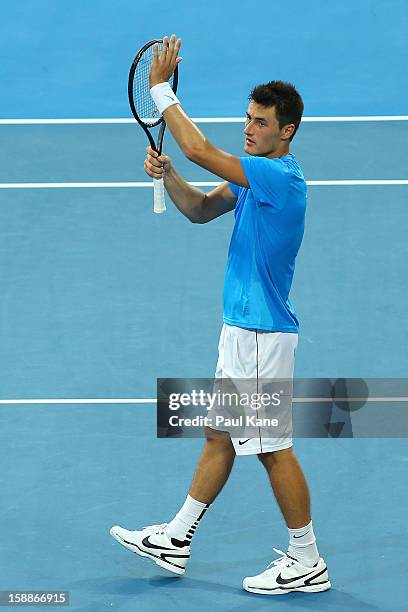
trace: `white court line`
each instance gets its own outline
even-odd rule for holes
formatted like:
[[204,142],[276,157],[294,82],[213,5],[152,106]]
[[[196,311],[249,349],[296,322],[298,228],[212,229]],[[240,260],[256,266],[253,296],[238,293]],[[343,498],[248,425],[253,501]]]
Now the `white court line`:
[[149,398],[135,399],[130,398],[128,399],[77,399],[73,398],[71,399],[8,399],[0,400],[0,405],[15,404],[153,404],[157,403],[157,400]]
[[307,185],[314,186],[332,186],[359,185],[363,186],[367,185],[408,185],[408,180],[404,179],[390,180],[384,180],[380,179],[378,180],[320,180],[312,181],[314,180],[306,181]]
[[358,402],[362,401],[367,402],[408,402],[408,397],[398,397],[375,396],[366,398],[362,397],[351,397],[349,398],[345,397],[331,398],[333,397],[325,398],[301,398],[293,398],[293,403],[322,402],[332,402],[336,403],[338,402],[342,403],[347,402]]
[[[71,399],[6,399],[0,400],[0,405],[33,404],[96,404],[157,404],[157,398],[127,399],[81,399],[73,398]],[[377,397],[362,398],[360,397],[344,397],[334,398],[330,397],[324,398],[319,397],[315,398],[302,397],[298,398],[293,398],[293,403],[299,403],[348,402],[359,402],[363,400],[365,402],[408,402],[408,397],[385,397],[379,396]]]
[[[153,188],[153,182],[68,182],[58,183],[60,182],[44,183],[36,182],[34,183],[0,183],[0,189],[46,189],[89,188]],[[385,186],[400,185],[408,185],[408,179],[384,180],[313,180],[307,181],[307,185],[312,186],[370,186],[381,185]],[[200,182],[189,181],[189,184],[196,187],[214,187],[222,184],[222,181],[206,181]]]
[[[135,123],[134,118],[67,118],[45,119],[28,119],[0,119],[0,125],[55,125],[70,124],[74,125],[89,124],[126,124]],[[386,116],[381,115],[377,116],[315,116],[303,117],[302,122],[371,122],[376,121],[380,122],[387,121],[408,121],[408,115],[396,115]],[[245,123],[245,117],[199,117],[191,119],[196,123]]]
[[[17,189],[50,188],[137,188],[144,187],[153,188],[153,181],[147,182],[69,182],[59,183],[55,182],[51,183],[0,183],[0,189]],[[216,186],[222,183],[219,181],[214,182],[189,182],[190,185],[195,186]]]

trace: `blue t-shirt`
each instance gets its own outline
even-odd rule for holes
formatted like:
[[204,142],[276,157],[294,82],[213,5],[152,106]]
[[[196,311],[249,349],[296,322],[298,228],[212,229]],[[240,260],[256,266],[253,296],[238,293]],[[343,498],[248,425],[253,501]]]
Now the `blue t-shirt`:
[[241,157],[241,163],[249,184],[249,189],[229,183],[230,188],[237,197],[235,212],[235,223],[230,245],[225,276],[224,293],[224,321],[231,325],[244,328],[297,333],[299,325],[298,319],[289,299],[296,258],[303,236],[307,195],[306,181],[292,153],[279,158]]

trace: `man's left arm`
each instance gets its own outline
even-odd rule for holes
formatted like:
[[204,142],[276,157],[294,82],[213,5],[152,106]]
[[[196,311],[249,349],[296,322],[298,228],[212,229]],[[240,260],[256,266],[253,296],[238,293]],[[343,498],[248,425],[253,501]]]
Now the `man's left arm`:
[[[165,120],[175,140],[187,158],[225,180],[240,186],[248,187],[249,185],[239,158],[217,148],[211,144],[184,111],[179,103],[174,103],[162,111]],[[162,49],[159,55],[157,44],[153,48],[153,61],[149,76],[150,87],[153,88],[157,85],[167,82],[181,60],[178,56],[181,45],[181,40],[172,35],[170,39],[164,36]]]

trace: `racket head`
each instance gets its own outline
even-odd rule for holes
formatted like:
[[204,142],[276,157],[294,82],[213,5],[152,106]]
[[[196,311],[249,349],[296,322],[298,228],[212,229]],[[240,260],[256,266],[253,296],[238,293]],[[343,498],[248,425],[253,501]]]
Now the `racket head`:
[[[143,128],[146,132],[151,143],[153,139],[148,131],[150,129],[164,123],[164,119],[160,114],[150,94],[149,78],[149,74],[153,59],[153,45],[158,43],[160,53],[163,41],[160,39],[155,39],[145,44],[139,51],[133,61],[130,69],[128,83],[128,95],[130,107],[136,120]],[[178,65],[169,80],[169,84],[176,94],[178,82]],[[156,146],[152,147],[157,150]]]

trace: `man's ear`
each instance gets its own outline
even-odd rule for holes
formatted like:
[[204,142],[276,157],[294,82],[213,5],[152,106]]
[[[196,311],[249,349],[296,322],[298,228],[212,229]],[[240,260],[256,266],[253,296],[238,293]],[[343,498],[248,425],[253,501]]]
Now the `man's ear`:
[[294,124],[287,124],[282,128],[281,133],[281,139],[287,141],[285,140],[289,140],[292,137],[294,133],[296,128]]

